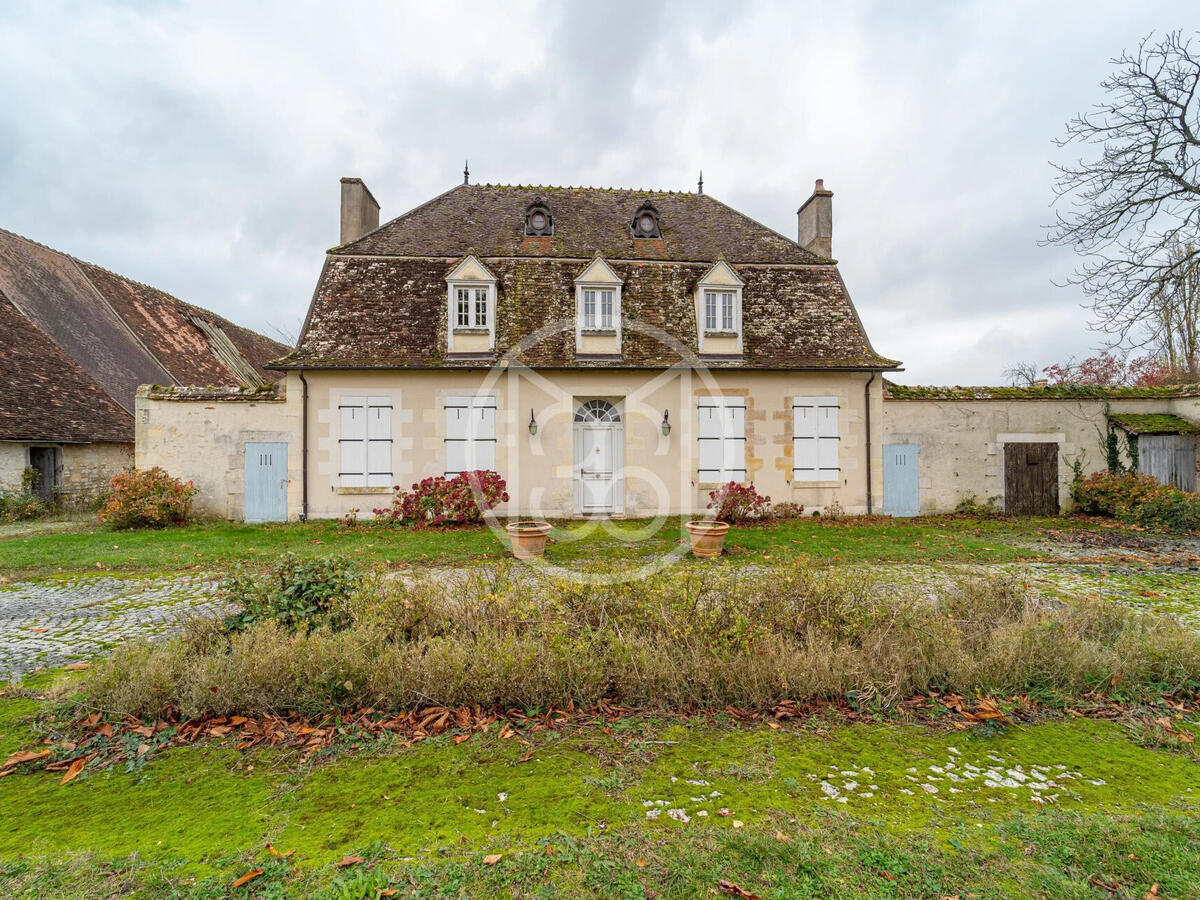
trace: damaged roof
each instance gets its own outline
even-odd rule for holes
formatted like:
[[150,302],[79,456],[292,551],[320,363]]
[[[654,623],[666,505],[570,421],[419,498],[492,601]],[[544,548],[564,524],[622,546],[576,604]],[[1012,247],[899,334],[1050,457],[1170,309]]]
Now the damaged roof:
[[134,397],[140,383],[219,385],[260,384],[272,379],[264,364],[288,351],[284,345],[242,328],[213,313],[0,228],[0,291],[6,328],[0,329],[0,440],[89,441],[132,440]]
[[[545,367],[660,367],[680,362],[683,350],[698,351],[694,293],[698,282],[718,259],[727,261],[743,282],[743,355],[738,358],[704,360],[706,364],[729,367],[884,369],[899,366],[873,350],[835,264],[708,196],[684,193],[605,189],[461,185],[352,242],[329,251],[297,350],[277,363],[278,368],[486,367],[510,352],[525,365]],[[474,255],[496,278],[496,356],[451,356],[447,350],[447,273],[467,255]],[[578,357],[575,338],[575,280],[596,255],[601,255],[621,279],[622,351],[620,357]],[[631,229],[632,218],[646,200],[657,210],[662,238],[634,238]],[[536,202],[548,207],[553,220],[553,236],[525,237],[525,211]]]

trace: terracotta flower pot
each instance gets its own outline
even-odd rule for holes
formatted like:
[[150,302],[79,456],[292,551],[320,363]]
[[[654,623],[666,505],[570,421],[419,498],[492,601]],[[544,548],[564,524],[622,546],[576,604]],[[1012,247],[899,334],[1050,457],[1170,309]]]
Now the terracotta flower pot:
[[685,526],[691,543],[691,550],[694,556],[704,558],[718,557],[722,554],[723,543],[730,526],[723,522],[698,520],[686,522]]
[[508,524],[506,528],[509,537],[513,555],[518,559],[528,559],[543,556],[547,538],[551,529],[551,524],[543,521],[521,521]]

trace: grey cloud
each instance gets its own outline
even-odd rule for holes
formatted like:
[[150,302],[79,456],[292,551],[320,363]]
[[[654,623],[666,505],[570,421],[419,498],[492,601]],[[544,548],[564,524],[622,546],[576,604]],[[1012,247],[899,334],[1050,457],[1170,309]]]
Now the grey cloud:
[[803,5],[703,3],[377,5],[344,15],[295,3],[91,4],[81,7],[13,2],[0,10],[0,225],[162,288],[258,329],[293,328],[303,314],[325,249],[337,240],[337,177],[361,175],[392,217],[457,183],[466,156],[478,181],[692,188],[702,166],[709,192],[787,235],[794,234],[796,209],[819,176],[835,190],[835,251],[878,350],[905,359],[907,381],[994,382],[1016,357],[1045,363],[1098,345],[1077,291],[1053,286],[1074,264],[1069,252],[1036,245],[1049,216],[1051,141],[1071,114],[1095,101],[1109,58],[1153,28],[1187,26],[1188,3],[1135,5],[1108,0],[1089,4],[989,3]]

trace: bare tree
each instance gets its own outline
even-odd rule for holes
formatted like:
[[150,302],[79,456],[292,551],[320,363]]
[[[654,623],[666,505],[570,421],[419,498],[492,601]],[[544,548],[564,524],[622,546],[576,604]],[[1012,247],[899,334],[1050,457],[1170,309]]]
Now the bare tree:
[[1141,42],[1135,54],[1125,53],[1112,61],[1118,69],[1102,83],[1107,99],[1069,122],[1059,147],[1082,146],[1087,154],[1073,164],[1056,166],[1057,221],[1048,229],[1047,242],[1073,247],[1084,258],[1069,282],[1083,287],[1097,320],[1093,326],[1111,335],[1114,345],[1150,346],[1191,357],[1180,367],[1196,369],[1195,342],[1181,337],[1179,328],[1196,330],[1195,308],[1179,309],[1180,288],[1196,284],[1200,255],[1200,52],[1177,30],[1154,42],[1150,36]]
[[[1152,329],[1157,351],[1167,369],[1175,375],[1177,380],[1200,381],[1200,260],[1193,259],[1191,263],[1184,266],[1162,286],[1156,298],[1156,318]],[[1181,248],[1171,251],[1176,256],[1195,255],[1195,247]]]
[[1018,387],[1031,387],[1044,378],[1037,364],[1032,362],[1021,361],[1016,363],[1004,370],[1003,375],[1010,385]]

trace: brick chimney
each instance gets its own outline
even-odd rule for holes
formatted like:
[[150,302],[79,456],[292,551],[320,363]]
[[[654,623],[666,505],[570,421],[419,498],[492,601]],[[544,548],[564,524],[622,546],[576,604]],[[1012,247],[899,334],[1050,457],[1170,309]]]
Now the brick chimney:
[[340,244],[346,244],[359,238],[378,227],[380,206],[362,180],[358,178],[342,177],[341,182]]
[[806,249],[823,258],[832,258],[832,204],[833,192],[826,189],[822,179],[817,179],[812,194],[798,210],[798,243]]

